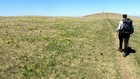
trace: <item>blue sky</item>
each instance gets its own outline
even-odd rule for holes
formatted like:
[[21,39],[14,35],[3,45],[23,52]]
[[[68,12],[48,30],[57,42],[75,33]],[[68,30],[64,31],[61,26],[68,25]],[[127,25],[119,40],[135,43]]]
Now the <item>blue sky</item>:
[[140,16],[140,9],[139,11],[140,4],[140,0],[0,0],[0,16],[18,16],[31,15],[48,16],[82,16],[96,13],[105,12],[122,13],[122,14],[125,13],[130,15],[139,16]]

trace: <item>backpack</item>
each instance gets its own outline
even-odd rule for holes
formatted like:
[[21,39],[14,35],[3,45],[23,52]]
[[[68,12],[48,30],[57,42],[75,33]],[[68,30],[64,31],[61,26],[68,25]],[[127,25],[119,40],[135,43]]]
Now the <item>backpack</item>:
[[120,33],[131,34],[134,32],[134,29],[132,25],[133,21],[131,19],[127,18],[122,20],[123,22],[123,27],[120,29]]

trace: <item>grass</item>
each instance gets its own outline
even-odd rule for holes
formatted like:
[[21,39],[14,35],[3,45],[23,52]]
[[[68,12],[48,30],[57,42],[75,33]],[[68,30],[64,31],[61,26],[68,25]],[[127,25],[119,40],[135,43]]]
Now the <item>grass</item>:
[[[109,15],[111,16],[109,19],[97,17],[96,18],[88,17],[79,18],[67,17],[0,17],[0,78],[5,79],[39,79],[37,78],[46,79],[63,79],[61,78],[68,79],[119,79],[123,78],[120,72],[120,66],[116,60],[116,56],[117,56],[115,52],[118,47],[115,45],[114,38],[113,34],[115,33],[115,29],[117,28],[119,20],[111,17],[114,15]],[[139,25],[139,19],[134,20],[136,30],[132,36],[130,45],[135,49],[136,49],[137,53],[129,56],[129,58],[133,57],[134,62],[136,66],[135,68],[138,70],[140,69],[139,52]],[[139,71],[134,74],[139,75]],[[139,76],[136,77],[139,78]]]

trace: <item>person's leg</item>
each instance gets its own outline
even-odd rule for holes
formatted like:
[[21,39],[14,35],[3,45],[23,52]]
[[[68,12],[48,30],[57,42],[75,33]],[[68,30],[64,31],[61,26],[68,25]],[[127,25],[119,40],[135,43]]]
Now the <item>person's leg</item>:
[[124,52],[123,56],[126,57],[128,54],[128,46],[129,42],[130,34],[126,34],[124,38]]
[[122,51],[122,47],[123,39],[123,35],[121,34],[119,34],[119,49],[117,50]]
[[127,50],[129,42],[130,34],[126,34],[124,38],[124,50],[127,54]]

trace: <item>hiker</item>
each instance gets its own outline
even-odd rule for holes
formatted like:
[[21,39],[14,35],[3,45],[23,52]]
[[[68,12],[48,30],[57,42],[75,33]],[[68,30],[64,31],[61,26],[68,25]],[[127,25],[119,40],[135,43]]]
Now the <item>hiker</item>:
[[[121,52],[123,52],[124,50],[123,56],[125,57],[126,56],[128,52],[127,53],[128,46],[130,35],[131,34],[134,32],[134,28],[132,24],[134,22],[129,18],[127,18],[127,14],[123,14],[123,16],[122,14],[123,20],[121,20],[117,29],[116,29],[119,34],[118,33],[119,42],[119,46],[118,50]],[[124,39],[124,49],[122,49],[122,45]]]

